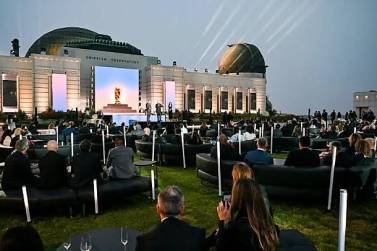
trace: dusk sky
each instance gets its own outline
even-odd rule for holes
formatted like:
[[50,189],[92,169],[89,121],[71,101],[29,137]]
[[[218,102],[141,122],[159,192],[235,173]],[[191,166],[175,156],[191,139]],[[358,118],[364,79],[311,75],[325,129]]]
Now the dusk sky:
[[45,1],[41,0],[0,0],[0,55],[9,55],[10,41],[14,38],[19,38],[21,47],[21,56],[24,56],[31,44],[43,34],[54,29],[71,26],[86,28],[96,32],[110,35],[113,40],[127,42],[142,50],[143,55],[157,56],[164,65],[171,65],[173,61],[191,71],[197,66],[200,72],[207,68],[213,73],[216,69],[221,56],[226,49],[227,44],[242,42],[254,44],[261,50],[267,65],[267,94],[277,111],[305,114],[310,106],[312,110],[325,108],[329,110],[334,108],[342,112],[352,107],[352,93],[358,91],[377,90],[377,0],[371,0],[231,0],[193,0],[189,1],[163,0],[114,1],[86,0]]

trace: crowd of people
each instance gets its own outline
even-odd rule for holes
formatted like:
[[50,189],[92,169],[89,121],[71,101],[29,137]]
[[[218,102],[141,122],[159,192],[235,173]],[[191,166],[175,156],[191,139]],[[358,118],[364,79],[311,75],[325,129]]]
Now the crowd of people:
[[[156,212],[159,217],[160,222],[150,230],[137,237],[136,242],[136,250],[141,251],[164,250],[258,250],[270,251],[275,250],[279,243],[279,229],[275,224],[270,210],[264,198],[259,185],[255,179],[252,169],[244,163],[238,163],[234,165],[232,174],[233,178],[233,184],[231,194],[225,199],[219,202],[217,207],[218,223],[217,229],[210,236],[206,238],[205,229],[199,228],[191,225],[183,220],[185,209],[185,202],[182,190],[176,186],[168,186],[161,191],[158,196],[156,208]],[[10,251],[27,250],[40,251],[44,250],[42,241],[38,233],[31,225],[9,228],[3,235],[0,241],[0,251]]]
[[16,143],[14,152],[7,157],[2,174],[1,186],[4,191],[11,190],[20,189],[23,184],[29,187],[37,187],[41,189],[57,189],[68,185],[75,189],[89,185],[94,178],[100,181],[110,179],[127,179],[138,175],[135,167],[133,163],[133,149],[125,146],[123,137],[119,137],[114,140],[115,144],[114,148],[110,149],[107,159],[106,167],[103,167],[103,163],[97,154],[91,151],[92,144],[90,140],[84,139],[79,146],[79,152],[68,162],[66,158],[57,152],[58,148],[57,142],[53,140],[48,141],[47,146],[47,153],[39,160],[38,165],[39,173],[36,175],[32,173],[30,161],[28,155],[29,144],[27,138],[19,139]]
[[[184,133],[186,144],[202,144],[208,136],[208,130],[214,130],[220,144],[220,159],[239,161],[234,165],[232,174],[233,182],[230,196],[220,201],[217,210],[219,221],[217,230],[206,238],[205,229],[195,227],[182,220],[185,210],[185,202],[182,190],[176,186],[168,186],[159,193],[156,208],[160,221],[152,230],[137,237],[137,250],[261,250],[265,251],[276,250],[279,244],[279,230],[272,217],[272,210],[253,174],[252,165],[273,165],[273,159],[268,150],[268,142],[264,135],[269,136],[273,126],[273,137],[295,136],[299,138],[299,149],[289,152],[284,164],[288,166],[303,167],[313,167],[321,165],[331,165],[332,155],[336,147],[336,166],[346,167],[368,165],[373,162],[372,150],[375,143],[374,138],[377,133],[376,122],[371,113],[366,114],[364,119],[359,121],[354,118],[354,113],[350,112],[345,119],[334,111],[330,115],[331,123],[327,121],[327,111],[321,112],[316,111],[313,118],[301,121],[293,120],[281,125],[272,121],[242,121],[236,122],[228,121],[219,133],[217,125],[208,126],[203,122],[198,130],[189,131],[187,124],[167,124],[165,128],[148,123],[144,128],[137,123],[127,128],[127,134],[136,133],[141,136],[143,141],[152,141],[152,131],[156,130],[156,142],[180,143],[178,136]],[[35,125],[31,124],[27,129],[16,128],[12,131],[5,126],[0,131],[0,143],[6,146],[14,147],[14,151],[6,158],[2,174],[1,186],[4,191],[19,189],[24,185],[50,190],[66,186],[76,189],[90,185],[93,179],[103,182],[110,180],[131,178],[139,174],[133,163],[133,149],[125,146],[124,137],[114,137],[114,147],[108,152],[106,166],[96,153],[92,152],[92,142],[88,139],[81,140],[79,151],[69,160],[58,153],[58,143],[54,140],[47,141],[47,153],[38,162],[39,171],[37,175],[31,171],[28,153],[31,142],[24,135],[37,133]],[[18,240],[32,238],[27,245],[35,245],[35,250],[43,250],[43,244],[37,232],[30,226],[9,229],[0,239],[0,251],[11,250],[26,250]],[[84,123],[78,128],[73,122],[51,123],[49,129],[54,130],[57,126],[64,138],[72,134],[88,134],[105,128],[115,134],[123,132],[123,125],[107,124],[98,124],[94,126]],[[241,155],[235,146],[235,142],[256,140],[256,149]],[[326,150],[322,151],[310,149],[311,137],[330,139]],[[348,137],[348,143],[346,147],[336,139]],[[211,157],[217,158],[217,149],[215,145],[211,150]],[[360,133],[373,136],[363,138]]]

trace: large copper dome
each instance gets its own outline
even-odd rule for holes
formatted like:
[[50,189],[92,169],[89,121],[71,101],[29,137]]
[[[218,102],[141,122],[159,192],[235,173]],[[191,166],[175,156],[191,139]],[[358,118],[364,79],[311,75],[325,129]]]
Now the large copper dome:
[[64,46],[67,42],[78,41],[82,41],[90,39],[95,39],[95,37],[98,33],[90,30],[77,27],[67,27],[53,30],[43,35],[37,40],[33,44],[26,53],[26,57],[29,57],[33,53],[40,54],[42,48],[46,49],[46,54],[51,55],[58,55],[60,48]]
[[251,44],[243,43],[238,44],[234,44],[230,45],[223,55],[220,60],[219,67],[219,74],[236,73],[246,72],[249,73],[260,73],[265,74],[266,70],[266,67],[264,59],[261,53],[257,47]]

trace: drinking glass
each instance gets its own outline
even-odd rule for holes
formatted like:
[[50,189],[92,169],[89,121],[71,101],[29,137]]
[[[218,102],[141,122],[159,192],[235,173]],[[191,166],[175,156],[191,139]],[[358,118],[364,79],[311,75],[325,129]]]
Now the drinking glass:
[[126,228],[122,227],[121,228],[121,242],[124,247],[125,251],[126,249],[126,247],[128,243],[128,232]]
[[81,237],[81,239],[80,250],[83,251],[90,251],[92,247],[91,236],[88,234],[86,234]]
[[63,243],[63,248],[64,246],[65,250],[69,250],[69,249],[71,246],[71,237]]

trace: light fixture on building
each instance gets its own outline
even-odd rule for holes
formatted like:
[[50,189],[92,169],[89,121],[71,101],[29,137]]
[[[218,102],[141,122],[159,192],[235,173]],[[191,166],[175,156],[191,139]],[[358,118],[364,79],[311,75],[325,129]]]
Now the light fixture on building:
[[366,94],[365,99],[368,99],[368,96]]
[[173,61],[173,66],[176,66],[176,61]]

